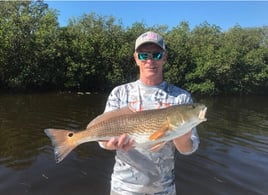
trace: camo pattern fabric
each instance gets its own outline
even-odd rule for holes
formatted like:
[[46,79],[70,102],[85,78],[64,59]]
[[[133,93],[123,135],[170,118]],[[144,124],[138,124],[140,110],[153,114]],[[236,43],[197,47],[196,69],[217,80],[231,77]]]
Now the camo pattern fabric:
[[[111,183],[111,195],[119,194],[122,195],[144,195],[148,194],[161,195],[176,195],[174,166],[176,149],[172,141],[170,141],[162,148],[156,152],[152,152],[141,149],[133,149],[126,152],[119,150],[116,151],[115,162]],[[121,85],[113,89],[108,98],[106,105],[105,112],[128,106],[131,109],[135,111],[141,111],[151,109],[158,109],[178,104],[192,103],[191,95],[186,91],[164,81],[160,85],[154,86],[145,86],[139,79],[137,81]],[[199,138],[196,130],[194,127],[191,139],[193,140],[193,150],[186,154],[191,154],[197,150],[199,143]]]

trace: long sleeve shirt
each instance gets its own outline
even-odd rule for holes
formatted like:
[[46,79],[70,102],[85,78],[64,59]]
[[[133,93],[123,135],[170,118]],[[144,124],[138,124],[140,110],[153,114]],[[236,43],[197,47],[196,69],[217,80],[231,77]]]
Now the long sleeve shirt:
[[[175,186],[175,176],[174,172],[175,154],[175,147],[172,141],[167,143],[158,152],[153,152],[140,148],[134,148],[127,152],[119,150],[116,151],[115,163],[111,183],[111,191],[121,194],[160,194],[176,195]],[[121,85],[113,89],[108,98],[106,105],[105,112],[106,112],[128,106],[133,110],[140,111],[151,109],[158,109],[178,104],[183,104],[192,103],[191,95],[186,91],[164,81],[160,84],[156,86],[145,86],[139,79],[137,81]],[[193,144],[192,151],[186,154],[191,154],[197,150],[199,143],[199,139],[196,128],[193,128],[191,137]]]

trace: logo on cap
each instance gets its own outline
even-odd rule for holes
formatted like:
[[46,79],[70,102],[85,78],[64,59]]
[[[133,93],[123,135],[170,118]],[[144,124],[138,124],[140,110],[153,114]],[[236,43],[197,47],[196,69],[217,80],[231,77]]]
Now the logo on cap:
[[158,39],[158,35],[157,34],[152,32],[148,32],[149,33],[145,33],[143,36],[142,34],[142,38],[141,36],[142,40],[153,40],[157,41]]

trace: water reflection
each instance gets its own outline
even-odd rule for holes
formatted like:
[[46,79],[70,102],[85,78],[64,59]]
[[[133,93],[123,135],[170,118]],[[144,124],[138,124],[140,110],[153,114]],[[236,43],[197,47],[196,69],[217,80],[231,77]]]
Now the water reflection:
[[[113,157],[114,153],[100,149],[96,143],[83,144],[77,148],[60,164],[55,164],[52,147],[50,141],[44,133],[44,129],[50,127],[56,128],[79,129],[85,128],[89,121],[103,112],[107,95],[97,94],[86,94],[53,93],[49,94],[13,95],[0,95],[0,194],[63,194],[108,194],[110,177],[114,160]],[[187,156],[178,155],[176,162],[176,181],[178,194],[228,194],[268,194],[268,188],[266,183],[268,172],[268,106],[267,97],[219,97],[217,98],[198,98],[194,100],[208,105],[207,119],[209,120],[198,127],[201,142],[199,150],[193,155]]]
[[45,146],[50,142],[44,134],[43,130],[49,127],[62,128],[81,129],[85,128],[88,122],[97,115],[101,113],[104,106],[105,100],[103,95],[92,95],[62,94],[38,94],[36,95],[8,95],[0,97],[0,119],[1,123],[0,127],[1,131],[0,142],[1,142],[0,157],[0,164],[16,169],[22,169],[32,165],[32,163],[36,158],[40,152],[46,152]]
[[211,190],[214,194],[265,194],[268,192],[268,188],[262,184],[266,177],[268,172],[267,164],[268,162],[268,126],[266,124],[268,120],[268,104],[265,97],[258,97],[236,98],[225,97],[221,98],[209,99],[204,100],[209,107],[208,117],[209,121],[199,128],[199,132],[202,140],[201,146],[198,152],[198,156],[202,158],[201,165],[204,169],[204,167],[213,172],[220,189],[224,186],[226,187],[223,191],[219,193],[215,185]]

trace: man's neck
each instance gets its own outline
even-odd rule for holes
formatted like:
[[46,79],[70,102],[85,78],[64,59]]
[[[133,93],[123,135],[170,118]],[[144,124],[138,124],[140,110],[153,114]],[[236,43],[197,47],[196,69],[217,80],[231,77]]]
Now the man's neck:
[[144,85],[151,86],[155,86],[161,84],[163,81],[162,77],[160,80],[160,78],[154,79],[144,79],[140,78],[140,80]]

